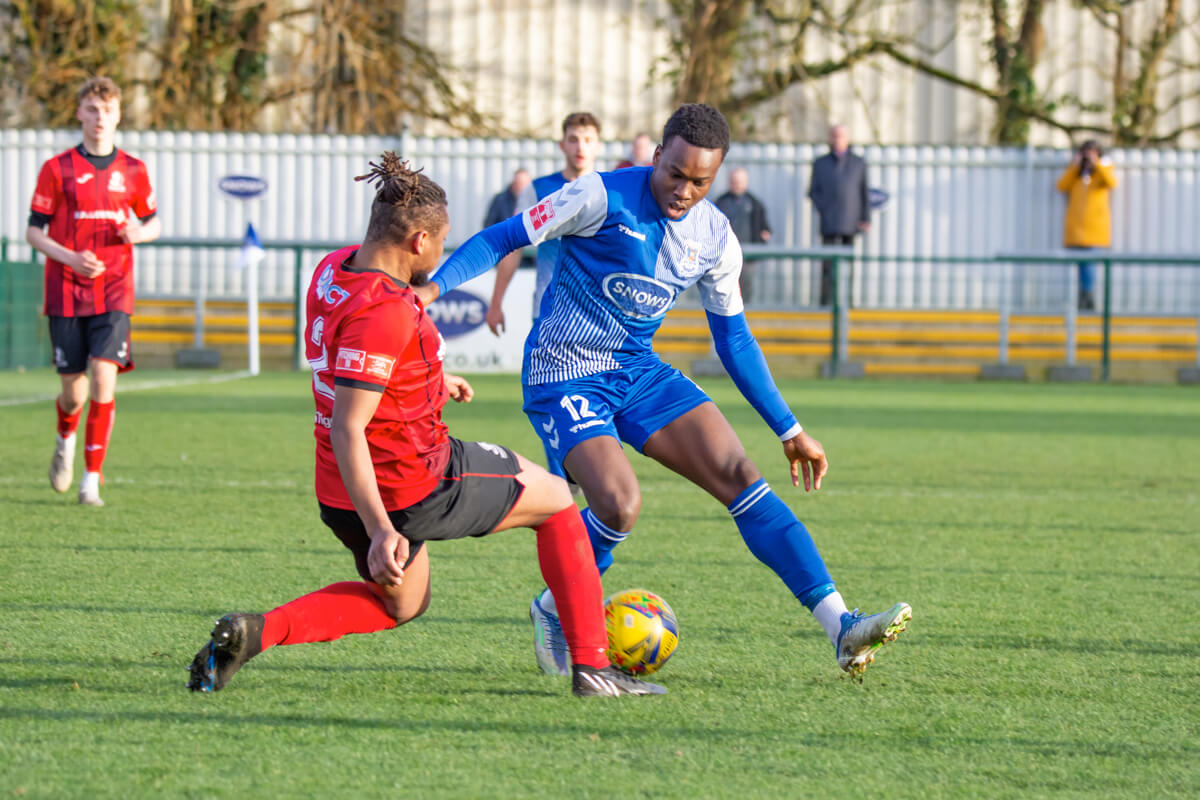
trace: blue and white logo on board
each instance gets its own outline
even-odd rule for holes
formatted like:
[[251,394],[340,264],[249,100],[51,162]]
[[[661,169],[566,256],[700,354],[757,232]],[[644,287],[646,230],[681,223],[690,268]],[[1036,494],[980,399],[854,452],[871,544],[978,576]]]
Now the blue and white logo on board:
[[240,199],[248,199],[256,197],[264,193],[268,186],[267,182],[262,178],[256,176],[242,175],[229,175],[219,179],[218,186],[221,191],[227,194]]
[[488,306],[486,302],[471,293],[459,289],[455,289],[439,297],[437,301],[427,308],[427,312],[444,338],[451,339],[468,334],[484,324]]
[[645,276],[625,273],[615,273],[605,277],[602,283],[603,294],[619,309],[628,316],[636,318],[654,318],[664,315],[672,303],[674,293],[670,286]]

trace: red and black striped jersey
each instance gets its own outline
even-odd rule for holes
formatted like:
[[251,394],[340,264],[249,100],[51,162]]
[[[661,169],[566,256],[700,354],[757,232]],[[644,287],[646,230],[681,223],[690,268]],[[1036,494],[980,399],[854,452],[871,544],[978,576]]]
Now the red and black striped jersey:
[[132,313],[134,304],[133,247],[120,238],[121,230],[132,216],[148,221],[156,212],[156,201],[144,163],[117,148],[110,157],[89,157],[80,145],[50,159],[42,165],[31,206],[31,224],[48,225],[48,234],[55,241],[76,252],[90,250],[105,266],[105,271],[94,278],[83,277],[54,259],[46,259],[44,314],[69,317],[94,315],[115,310]]
[[365,432],[382,501],[389,512],[405,508],[425,498],[439,484],[450,455],[449,435],[440,413],[448,398],[442,366],[445,342],[409,286],[379,271],[353,269],[344,263],[358,250],[356,245],[330,253],[320,262],[307,291],[306,356],[313,371],[314,431],[316,442],[316,493],[320,503],[349,510],[354,507],[341,479],[330,439],[336,385],[381,392],[383,396]]

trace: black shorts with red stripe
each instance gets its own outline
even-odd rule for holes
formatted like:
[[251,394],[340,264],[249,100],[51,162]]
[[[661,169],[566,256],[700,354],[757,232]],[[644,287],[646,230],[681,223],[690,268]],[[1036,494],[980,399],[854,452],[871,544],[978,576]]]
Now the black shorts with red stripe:
[[[525,487],[515,477],[521,470],[515,452],[505,447],[485,442],[465,442],[449,437],[451,453],[440,484],[428,496],[407,508],[388,512],[394,527],[414,545],[410,551],[410,562],[425,541],[484,536],[494,531],[519,500]],[[370,538],[361,519],[353,509],[340,509],[320,503],[320,515],[322,520],[354,555],[359,575],[371,581],[367,560]]]

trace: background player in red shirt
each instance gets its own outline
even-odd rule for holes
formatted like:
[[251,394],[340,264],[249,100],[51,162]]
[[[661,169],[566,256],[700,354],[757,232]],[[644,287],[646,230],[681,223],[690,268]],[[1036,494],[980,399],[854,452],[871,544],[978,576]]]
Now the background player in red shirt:
[[423,614],[430,602],[429,556],[424,541],[471,537],[516,527],[534,528],[541,571],[559,601],[558,605],[573,664],[573,692],[580,696],[664,693],[665,689],[620,673],[608,663],[600,578],[581,516],[564,481],[507,448],[484,442],[464,442],[450,437],[440,414],[447,398],[469,402],[473,392],[465,379],[442,372],[444,342],[410,286],[424,285],[441,257],[449,223],[444,190],[427,177],[411,170],[391,152],[363,178],[378,184],[363,245],[344,248],[322,259],[307,293],[306,351],[313,373],[316,491],[323,521],[353,554],[362,582],[338,582],[262,614],[232,614],[222,617],[191,664],[188,687],[195,691],[219,691],[245,662],[273,645],[335,640],[349,633],[367,633],[393,628]]
[[145,164],[114,146],[114,135],[120,119],[120,90],[110,78],[96,77],[83,84],[77,96],[83,143],[43,163],[33,198],[26,240],[46,257],[44,314],[48,317],[55,364],[61,379],[61,392],[56,401],[58,419],[56,446],[50,469],[50,482],[55,491],[66,492],[72,482],[76,431],[82,407],[89,394],[88,366],[91,370],[90,402],[85,435],[85,474],[79,490],[79,503],[101,507],[99,492],[101,473],[115,414],[114,394],[118,372],[134,368],[129,347],[130,319],[134,303],[133,244],[155,240],[162,230]]

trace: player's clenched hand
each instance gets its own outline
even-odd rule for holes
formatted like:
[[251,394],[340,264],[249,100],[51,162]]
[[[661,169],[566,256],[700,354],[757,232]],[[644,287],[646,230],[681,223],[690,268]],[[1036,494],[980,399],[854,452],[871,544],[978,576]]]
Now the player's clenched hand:
[[75,252],[75,258],[72,263],[68,264],[75,272],[87,278],[93,278],[105,271],[105,267],[102,261],[90,250]]
[[494,335],[498,337],[505,331],[505,316],[502,307],[494,303],[489,306],[485,316],[485,320],[489,328]]
[[373,579],[376,583],[387,586],[399,586],[403,579],[404,573],[402,565],[408,560],[410,549],[409,541],[393,529],[379,529],[371,533],[371,543],[368,553],[368,568]]
[[803,431],[783,443],[784,452],[790,463],[793,485],[798,487],[802,475],[805,491],[820,490],[821,482],[828,469],[828,461],[822,446],[819,442]]
[[450,398],[458,402],[470,402],[474,394],[473,389],[467,381],[460,376],[444,373],[444,380]]
[[141,242],[141,233],[142,225],[136,217],[132,217],[119,227],[119,235],[122,240],[129,244],[137,244]]

